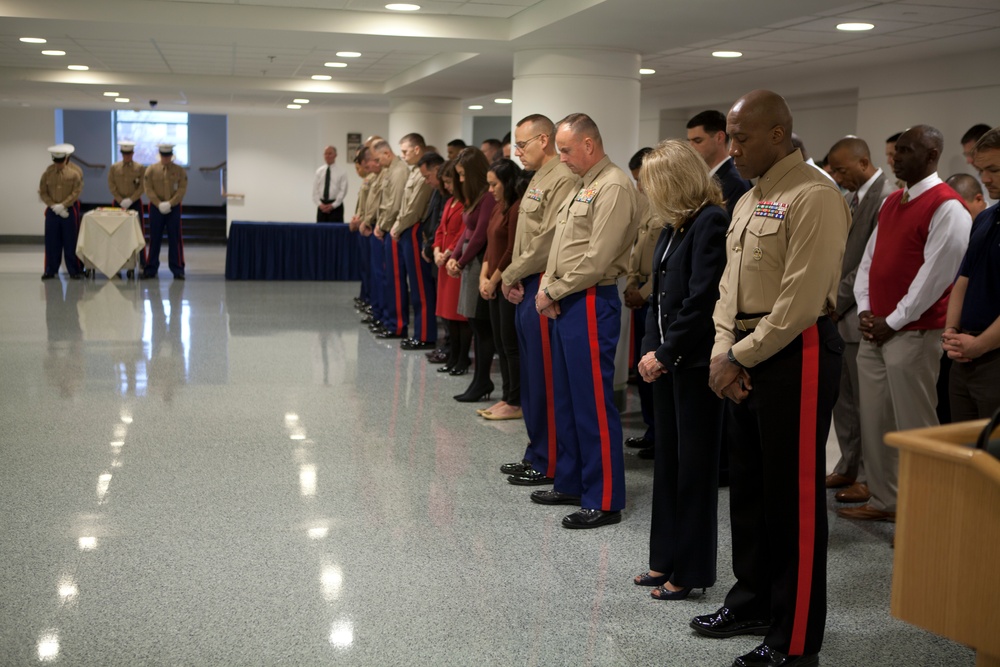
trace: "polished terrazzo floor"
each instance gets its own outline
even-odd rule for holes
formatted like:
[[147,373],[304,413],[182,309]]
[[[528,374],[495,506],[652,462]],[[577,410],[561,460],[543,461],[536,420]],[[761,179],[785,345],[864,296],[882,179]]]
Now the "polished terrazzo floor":
[[[719,582],[704,598],[659,603],[629,580],[645,567],[652,465],[627,454],[628,503],[623,523],[591,531],[567,531],[559,525],[568,508],[532,505],[528,488],[507,485],[496,466],[519,458],[525,442],[523,423],[482,421],[452,399],[470,379],[442,377],[417,353],[375,340],[359,324],[351,303],[356,283],[227,282],[222,278],[223,248],[189,248],[186,282],[68,281],[39,281],[41,248],[2,245],[0,259],[0,665],[506,665],[723,666],[756,645],[755,638],[704,639],[686,628],[691,616],[716,610],[731,583],[727,490],[721,490]],[[846,522],[830,512],[829,618],[822,665],[973,665],[973,652],[889,617],[892,526]],[[638,404],[631,394],[624,418],[627,436],[639,434]]]

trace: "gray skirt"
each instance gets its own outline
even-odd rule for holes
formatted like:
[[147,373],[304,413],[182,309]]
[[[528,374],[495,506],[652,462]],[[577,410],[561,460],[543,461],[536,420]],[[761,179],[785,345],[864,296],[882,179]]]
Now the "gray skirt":
[[[479,281],[482,265],[481,258],[477,256],[462,269],[460,287],[457,306],[457,312],[467,318],[488,317],[488,305],[479,293]],[[463,257],[465,248],[463,245]]]

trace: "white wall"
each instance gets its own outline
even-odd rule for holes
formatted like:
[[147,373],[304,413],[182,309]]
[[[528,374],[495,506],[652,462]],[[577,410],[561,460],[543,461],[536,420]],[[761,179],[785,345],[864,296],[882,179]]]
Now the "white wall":
[[46,149],[54,143],[55,135],[54,111],[28,108],[0,108],[0,150],[4,158],[0,161],[0,201],[4,202],[0,216],[0,236],[31,236],[40,237],[44,234],[43,221],[44,206],[37,194],[41,175],[52,161]]
[[231,200],[227,208],[228,221],[315,222],[315,209],[311,200],[312,183],[316,169],[323,163],[322,152],[326,145],[336,146],[338,153],[337,163],[348,175],[348,193],[345,203],[345,218],[353,213],[360,181],[355,173],[352,156],[347,152],[347,133],[360,133],[363,140],[374,133],[384,136],[388,133],[388,114],[354,112],[305,115],[264,116],[231,114],[229,118],[228,192],[246,195],[244,201]]

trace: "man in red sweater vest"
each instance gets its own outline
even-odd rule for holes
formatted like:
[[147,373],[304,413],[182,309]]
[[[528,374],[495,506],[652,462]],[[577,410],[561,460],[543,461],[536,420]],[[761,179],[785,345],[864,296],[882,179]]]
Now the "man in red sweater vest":
[[863,340],[858,353],[862,446],[871,497],[867,504],[838,510],[840,517],[865,520],[895,520],[898,461],[896,450],[883,443],[885,432],[936,425],[936,385],[941,355],[940,344],[951,287],[968,244],[972,219],[958,195],[938,177],[936,169],[944,141],[939,130],[920,124],[904,132],[897,141],[893,170],[907,187],[888,196],[879,211],[878,224],[867,245],[854,285]]

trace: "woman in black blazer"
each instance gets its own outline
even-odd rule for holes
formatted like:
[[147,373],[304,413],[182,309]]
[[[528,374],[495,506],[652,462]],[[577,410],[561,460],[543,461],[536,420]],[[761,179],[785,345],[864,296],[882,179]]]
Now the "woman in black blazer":
[[694,588],[708,588],[716,582],[718,471],[722,435],[723,403],[708,386],[710,356],[714,339],[713,311],[719,295],[719,282],[726,262],[725,241],[730,218],[724,209],[720,187],[710,175],[703,159],[686,143],[668,139],[645,157],[639,179],[654,211],[667,223],[654,249],[652,275],[653,284],[639,369],[642,379],[653,384],[655,431],[655,458],[649,564],[648,572],[635,576],[636,585],[657,586],[650,594],[658,600],[685,599]]

